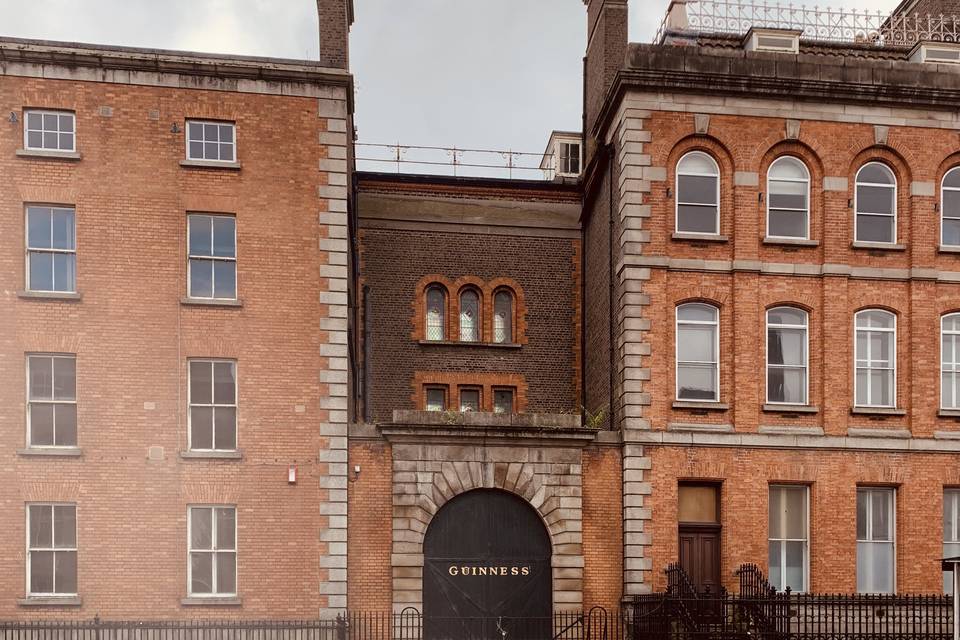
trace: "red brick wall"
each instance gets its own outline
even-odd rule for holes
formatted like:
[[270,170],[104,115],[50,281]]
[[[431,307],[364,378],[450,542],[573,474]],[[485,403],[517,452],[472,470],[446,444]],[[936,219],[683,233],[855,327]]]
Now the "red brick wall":
[[609,611],[615,610],[619,605],[622,593],[622,577],[623,540],[621,451],[618,447],[585,448],[583,455],[583,531],[584,583],[583,602],[585,611],[594,606],[603,606]]
[[[318,587],[328,574],[317,565],[327,545],[317,541],[328,520],[318,508],[328,494],[318,486],[327,465],[315,462],[325,444],[316,427],[328,417],[319,404],[327,386],[316,382],[327,361],[317,354],[324,335],[313,328],[326,313],[316,297],[327,285],[317,274],[327,255],[318,250],[318,187],[327,177],[316,169],[325,149],[302,141],[317,140],[327,121],[317,118],[317,101],[306,98],[2,77],[0,98],[10,112],[32,105],[76,110],[79,163],[16,157],[15,150],[22,147],[22,124],[0,125],[0,229],[0,444],[0,510],[5,516],[0,538],[0,619],[46,616],[113,617],[311,617],[327,602]],[[24,503],[35,499],[77,502],[81,608],[30,610],[16,606],[25,593]],[[82,459],[17,456],[25,441],[25,352],[66,352],[77,354],[79,441]],[[186,447],[186,359],[206,356],[236,358],[239,372],[239,442],[243,461],[180,460],[178,452]],[[180,601],[186,594],[186,507],[200,502],[237,504],[240,607],[182,607]],[[76,204],[79,303],[18,299],[16,292],[24,288],[24,202]],[[186,212],[194,210],[234,213],[238,222],[238,289],[243,308],[184,307]],[[171,133],[171,122],[183,126],[185,116],[236,120],[241,171],[183,169],[178,163],[184,157],[184,133]],[[299,483],[287,485],[287,466],[299,465]],[[147,461],[150,446],[164,447],[164,460]],[[113,107],[113,117],[99,116],[100,106]]]
[[350,515],[348,543],[348,607],[353,610],[369,612],[389,612],[392,608],[392,575],[391,562],[393,523],[392,518],[392,463],[390,445],[378,442],[355,442],[350,446],[349,469],[352,479],[355,466],[361,466],[360,474],[348,485],[349,511]]

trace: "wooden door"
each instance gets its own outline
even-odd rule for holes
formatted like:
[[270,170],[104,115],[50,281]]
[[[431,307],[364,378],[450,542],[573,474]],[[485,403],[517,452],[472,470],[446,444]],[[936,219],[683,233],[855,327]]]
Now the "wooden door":
[[720,576],[720,528],[715,526],[691,525],[681,524],[679,528],[679,559],[681,566],[690,578],[695,588],[701,593],[708,590],[712,593],[718,593],[721,585]]

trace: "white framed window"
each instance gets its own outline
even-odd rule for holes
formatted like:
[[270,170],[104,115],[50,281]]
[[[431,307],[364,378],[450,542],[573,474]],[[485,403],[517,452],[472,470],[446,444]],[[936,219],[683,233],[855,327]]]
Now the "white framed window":
[[76,242],[75,209],[71,207],[30,205],[26,209],[26,287],[27,291],[72,293],[76,293]]
[[425,326],[426,340],[431,341],[442,341],[446,339],[446,333],[445,329],[446,321],[445,313],[446,307],[446,292],[440,285],[433,285],[427,288],[426,293]]
[[459,339],[463,342],[479,342],[481,333],[480,328],[480,299],[478,293],[472,289],[467,289],[460,294],[460,332]]
[[772,238],[809,239],[810,211],[809,201],[810,183],[810,175],[806,166],[800,159],[790,156],[782,156],[773,162],[768,170],[767,197],[767,236]]
[[190,451],[235,451],[237,447],[237,383],[236,362],[231,360],[210,360],[190,359],[188,363],[188,422]]
[[459,389],[460,399],[460,412],[475,412],[481,410],[481,391],[479,388],[471,387],[463,387]]
[[502,387],[493,389],[493,411],[497,414],[510,414],[515,413],[514,402],[515,393],[513,388]]
[[720,173],[718,164],[712,157],[702,151],[693,151],[682,157],[677,166],[676,173],[676,217],[675,229],[677,233],[720,234]]
[[676,313],[676,400],[719,402],[719,310],[712,305],[701,303],[688,303],[677,306]]
[[862,593],[893,593],[895,588],[895,490],[891,488],[861,487],[857,489],[857,592]]
[[32,354],[27,356],[28,401],[27,406],[27,440],[30,447],[41,447],[45,448],[77,446],[76,359],[74,355]]
[[188,298],[236,300],[237,296],[236,218],[230,215],[188,214]]
[[237,592],[237,527],[236,508],[232,506],[189,506],[188,511],[188,592],[190,596],[202,597],[219,596],[235,596]]
[[960,409],[960,313],[954,313],[943,316],[941,324],[941,408],[953,410]]
[[788,485],[771,485],[769,491],[769,582],[781,592],[789,588],[795,592],[804,592],[808,590],[809,561],[809,490],[808,486]]
[[26,560],[27,594],[32,597],[75,596],[78,592],[76,505],[63,503],[27,503],[27,549]]
[[941,245],[949,247],[960,247],[960,167],[955,167],[945,174],[941,186]]
[[560,175],[573,176],[578,176],[581,172],[581,146],[579,142],[558,142],[559,156],[559,163],[558,172]]
[[441,412],[446,410],[446,401],[447,391],[446,387],[440,386],[430,386],[425,388],[425,410],[432,412]]
[[186,151],[188,160],[194,160],[215,162],[232,163],[236,162],[236,151],[235,124],[230,122],[194,120],[188,120],[186,124],[187,131],[186,140],[187,147]]
[[896,406],[896,317],[892,312],[876,309],[859,311],[855,317],[855,405],[862,407],[884,407],[891,408]]
[[[960,488],[945,488],[943,499],[943,545],[942,558],[960,557]],[[943,571],[944,593],[953,594],[953,576],[952,572]]]
[[493,337],[495,343],[513,343],[513,296],[509,291],[501,290],[494,295]]
[[29,150],[63,152],[68,153],[76,151],[75,113],[61,110],[27,109],[24,113],[24,149]]
[[806,311],[792,307],[777,307],[767,311],[767,402],[797,405],[804,405],[808,403],[808,315]]
[[870,162],[861,167],[856,176],[855,193],[855,222],[854,241],[895,244],[897,240],[897,183],[895,175],[890,168],[879,162]]

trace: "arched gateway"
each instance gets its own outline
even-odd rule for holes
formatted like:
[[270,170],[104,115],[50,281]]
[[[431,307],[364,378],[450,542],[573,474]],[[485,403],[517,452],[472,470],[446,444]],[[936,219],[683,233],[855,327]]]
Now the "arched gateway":
[[429,640],[453,638],[500,639],[505,631],[508,637],[523,637],[533,640],[550,637],[552,606],[551,545],[549,535],[538,513],[520,497],[504,491],[488,489],[476,489],[453,498],[440,509],[430,523],[424,540],[423,604],[425,637]]

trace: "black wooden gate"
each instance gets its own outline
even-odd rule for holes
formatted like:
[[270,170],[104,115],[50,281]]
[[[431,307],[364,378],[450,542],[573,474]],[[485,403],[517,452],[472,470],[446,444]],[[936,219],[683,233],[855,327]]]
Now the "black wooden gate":
[[427,640],[500,640],[504,638],[547,639],[551,638],[552,606],[551,545],[548,533],[537,512],[522,499],[510,493],[479,488],[454,498],[440,509],[429,526],[424,541],[423,605],[424,611],[424,635]]

